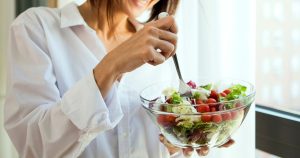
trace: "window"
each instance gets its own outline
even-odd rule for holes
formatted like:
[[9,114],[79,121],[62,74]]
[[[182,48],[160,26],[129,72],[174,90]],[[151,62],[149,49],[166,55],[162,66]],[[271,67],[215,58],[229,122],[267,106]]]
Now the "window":
[[256,58],[257,64],[256,71],[257,103],[280,109],[285,111],[289,111],[300,114],[300,106],[297,105],[300,103],[300,0],[259,0],[257,4],[257,54]]
[[28,0],[27,1],[21,0],[16,0],[16,15],[18,15],[27,9],[34,6],[45,6],[49,3],[48,2],[47,0],[32,0],[28,1]]
[[[294,157],[300,153],[300,137],[297,136],[300,130],[300,106],[297,104],[300,103],[300,0],[258,0],[257,3],[257,12],[256,55],[256,86],[257,92],[256,103],[258,104],[256,108],[256,147],[260,150],[282,157]],[[260,158],[266,153],[261,154],[261,152],[257,150],[257,157]]]

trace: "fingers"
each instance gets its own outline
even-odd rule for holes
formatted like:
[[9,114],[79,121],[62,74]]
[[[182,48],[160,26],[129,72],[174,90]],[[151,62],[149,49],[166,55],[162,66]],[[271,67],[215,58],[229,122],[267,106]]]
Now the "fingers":
[[232,139],[229,139],[226,143],[219,147],[225,147],[226,148],[231,146],[236,142]]
[[[157,65],[162,63],[167,59],[176,53],[175,52],[175,51],[177,43],[177,34],[176,36],[177,30],[177,26],[175,23],[174,17],[170,16],[171,17],[166,17],[156,21],[150,23],[145,26],[141,35],[148,35],[148,40],[146,43],[151,47],[153,47],[153,51],[150,47],[151,50],[147,56],[148,56],[147,60],[145,61],[152,65]],[[160,52],[155,51],[159,48]]]
[[176,154],[175,153],[180,151],[180,148],[173,146],[170,142],[166,140],[164,136],[161,134],[160,133],[159,138],[160,142],[164,144],[167,148],[170,153],[170,155]]
[[[174,55],[176,51],[175,51],[177,44],[177,35],[168,31],[160,30],[159,31],[159,39],[166,41],[172,44],[172,46],[171,45],[168,45],[172,47],[169,47],[171,49],[170,51],[166,50],[167,51],[163,50],[161,51],[163,51],[163,55],[165,55],[165,57],[169,58],[169,57]],[[167,54],[164,54],[165,53]]]
[[[169,42],[170,43],[175,46],[177,45],[177,36],[176,34],[169,31],[162,30],[158,28],[152,26],[148,26],[144,28],[146,29],[145,30],[146,34],[151,35],[148,37],[151,37],[151,40],[154,39],[156,40],[157,39]],[[153,44],[152,41],[151,44]]]
[[194,150],[193,148],[189,147],[185,148],[182,149],[183,153],[186,157],[190,157],[192,154]]
[[149,57],[148,57],[146,62],[150,64],[155,66],[163,63],[166,59],[166,57],[161,54],[156,50],[153,48],[152,47],[149,53]]
[[166,58],[166,59],[170,57],[172,53],[173,51],[174,53],[175,48],[176,47],[172,44],[166,41],[162,40],[156,40],[156,42],[155,47],[158,48],[159,48],[160,52],[158,52]]
[[155,41],[155,42],[154,46],[162,51],[161,53],[167,58],[168,58],[173,55],[174,55],[175,51],[175,48],[177,44],[177,35],[169,31],[161,30],[157,28],[153,27],[154,31],[152,31]]
[[158,29],[157,32],[158,30],[158,35],[157,35],[159,39],[167,41],[173,44],[173,45],[177,45],[177,36],[176,34],[169,31],[161,30]]
[[175,20],[174,16],[168,16],[166,17],[165,17],[161,19],[155,21],[151,23],[153,26],[161,29],[171,31],[172,33],[176,33],[178,32],[178,28],[176,23]]
[[[170,142],[166,140],[164,136],[161,133],[159,136],[160,141],[167,147],[171,155],[179,151],[180,149],[180,148],[173,146]],[[196,149],[196,153],[197,152],[199,156],[207,156],[209,152],[209,148],[208,146],[204,146],[198,149]],[[194,150],[192,147],[186,147],[188,148],[183,148],[182,150],[183,154],[187,157],[190,157],[192,154]],[[233,143],[234,145],[234,140],[230,139],[226,142],[226,143],[221,146],[222,147],[228,147],[232,145]]]
[[196,150],[199,156],[204,156],[208,155],[209,151],[209,148],[206,146],[202,147],[201,148]]

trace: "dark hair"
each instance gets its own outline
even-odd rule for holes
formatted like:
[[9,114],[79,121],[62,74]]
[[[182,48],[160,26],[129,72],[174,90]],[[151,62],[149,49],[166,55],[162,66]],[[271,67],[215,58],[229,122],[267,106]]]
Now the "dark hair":
[[178,6],[179,0],[161,0],[157,2],[158,3],[154,5],[151,12],[150,17],[148,20],[149,23],[151,21],[157,19],[157,16],[162,12],[166,12],[170,14],[170,15],[174,15],[176,11]]
[[[158,14],[162,12],[167,12],[171,15],[174,15],[177,9],[177,8],[179,1],[180,0],[160,0],[153,6],[149,19],[146,21],[149,22],[156,19],[157,19]],[[106,5],[107,11],[106,9],[107,15],[108,25],[109,25],[114,22],[113,21],[112,16],[113,18],[113,12],[115,8],[114,6],[117,6],[120,1],[118,0],[107,0],[106,2],[107,7]],[[93,8],[94,6],[98,11],[99,12],[99,7],[102,3],[101,4],[101,0],[89,0]]]

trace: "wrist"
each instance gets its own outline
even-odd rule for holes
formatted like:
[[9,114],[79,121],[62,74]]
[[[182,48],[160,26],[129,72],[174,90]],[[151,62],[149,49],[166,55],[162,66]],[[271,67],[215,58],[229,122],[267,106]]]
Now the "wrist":
[[98,87],[103,97],[107,96],[106,95],[109,91],[111,87],[120,75],[120,74],[113,61],[108,60],[104,58],[93,70],[95,80]]

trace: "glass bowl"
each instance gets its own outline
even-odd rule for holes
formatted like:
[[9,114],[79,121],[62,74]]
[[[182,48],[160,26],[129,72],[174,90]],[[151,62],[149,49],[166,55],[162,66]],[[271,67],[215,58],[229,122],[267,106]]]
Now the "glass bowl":
[[[178,90],[179,86],[179,81],[177,80],[162,82],[154,84],[142,90],[140,96],[143,108],[147,111],[152,120],[158,127],[167,140],[174,145],[182,148],[189,147],[198,148],[203,146],[212,147],[219,146],[227,142],[231,136],[240,126],[248,113],[249,109],[255,98],[255,91],[254,86],[250,83],[245,81],[228,79],[219,81],[216,81],[208,79],[199,79],[195,81],[198,85],[205,85],[210,84],[217,85],[219,92],[226,89],[234,84],[240,84],[247,87],[246,95],[237,99],[229,101],[223,101],[215,103],[210,103],[208,107],[213,107],[218,110],[214,111],[216,112],[192,113],[181,114],[169,112],[165,112],[164,108],[178,106],[178,104],[170,104],[157,101],[166,99],[162,92],[167,88],[171,87]],[[191,106],[196,108],[205,104],[203,102],[199,104],[187,105],[180,104],[180,106]]]

